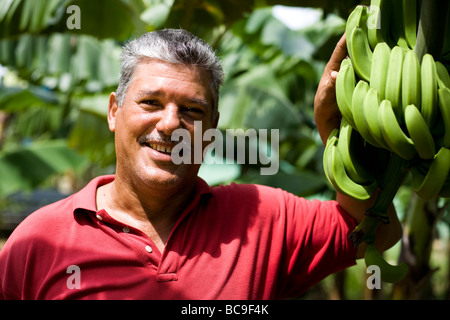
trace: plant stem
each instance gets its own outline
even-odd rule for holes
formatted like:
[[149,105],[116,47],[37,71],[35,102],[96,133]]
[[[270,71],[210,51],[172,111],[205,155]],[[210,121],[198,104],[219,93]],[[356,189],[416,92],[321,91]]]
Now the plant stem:
[[448,1],[427,0],[423,0],[420,13],[420,17],[418,25],[416,44],[414,50],[418,57],[420,62],[421,62],[423,56],[427,53],[431,54],[435,60],[439,60],[441,54],[444,41],[444,34],[446,17],[449,4]]
[[400,157],[392,152],[385,172],[379,180],[380,191],[373,205],[365,211],[365,217],[361,223],[357,226],[349,236],[349,238],[356,247],[362,242],[373,242],[375,238],[375,233],[376,229],[381,222],[385,223],[389,223],[389,218],[387,214],[389,208],[398,190],[402,184],[408,172],[408,161]]

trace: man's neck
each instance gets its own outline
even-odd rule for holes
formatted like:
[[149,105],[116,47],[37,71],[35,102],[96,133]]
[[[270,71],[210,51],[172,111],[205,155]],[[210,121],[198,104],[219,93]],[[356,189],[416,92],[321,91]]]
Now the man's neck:
[[191,198],[195,188],[195,183],[187,189],[180,190],[170,189],[134,190],[126,184],[116,177],[114,181],[98,188],[96,197],[98,210],[104,209],[110,216],[116,220],[139,230],[143,232],[150,237],[157,247],[162,252],[170,234],[179,216]]

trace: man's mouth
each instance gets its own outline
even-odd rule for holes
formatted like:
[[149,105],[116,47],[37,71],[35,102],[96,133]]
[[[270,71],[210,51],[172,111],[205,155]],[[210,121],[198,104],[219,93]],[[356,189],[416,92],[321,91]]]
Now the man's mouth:
[[172,148],[167,146],[158,145],[158,144],[151,143],[147,145],[149,146],[149,147],[160,152],[168,154],[171,154],[172,150]]
[[170,155],[172,151],[172,147],[160,145],[161,144],[151,143],[147,143],[143,144],[150,148],[159,152]]

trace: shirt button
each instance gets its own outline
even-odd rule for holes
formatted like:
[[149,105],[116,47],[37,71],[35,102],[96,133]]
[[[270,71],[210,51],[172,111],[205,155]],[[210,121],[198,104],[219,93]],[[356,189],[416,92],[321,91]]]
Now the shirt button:
[[152,246],[147,245],[145,248],[145,250],[149,253],[151,253],[153,251],[151,247]]
[[101,221],[102,220],[104,219],[98,214],[97,213],[96,218]]
[[128,233],[130,232],[130,228],[126,226],[124,227],[123,228],[123,232]]

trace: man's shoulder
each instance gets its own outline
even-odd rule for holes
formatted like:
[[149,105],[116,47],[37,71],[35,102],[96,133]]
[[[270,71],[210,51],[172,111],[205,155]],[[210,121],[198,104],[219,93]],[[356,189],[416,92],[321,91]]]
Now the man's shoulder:
[[283,206],[290,197],[299,198],[294,195],[289,193],[282,189],[265,185],[241,183],[231,183],[229,184],[212,187],[211,190],[213,197],[223,205],[232,205],[239,204],[240,207],[251,206],[259,206],[264,205],[276,207]]

